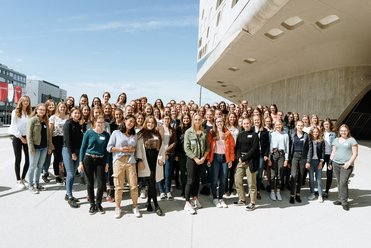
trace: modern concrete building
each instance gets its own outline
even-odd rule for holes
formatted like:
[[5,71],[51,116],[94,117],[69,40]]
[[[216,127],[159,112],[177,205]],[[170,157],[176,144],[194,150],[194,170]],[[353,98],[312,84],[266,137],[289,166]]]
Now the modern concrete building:
[[321,118],[329,117],[337,120],[337,124],[344,123],[350,124],[354,137],[371,138],[371,36],[370,28],[371,18],[371,1],[365,0],[350,1],[345,0],[215,0],[200,0],[197,83],[234,102],[247,99],[252,106],[259,104],[268,105],[275,102],[282,111],[296,111],[302,114],[318,113]]
[[60,88],[56,85],[43,80],[27,80],[27,93],[30,97],[31,101],[33,107],[40,103],[44,102],[48,99],[53,99],[57,102],[61,101],[66,99],[67,95],[67,94],[66,90]]
[[23,95],[26,90],[26,75],[22,73],[18,72],[7,67],[6,65],[0,64],[0,123],[8,124],[10,120],[10,114],[13,108],[17,105],[19,98]]

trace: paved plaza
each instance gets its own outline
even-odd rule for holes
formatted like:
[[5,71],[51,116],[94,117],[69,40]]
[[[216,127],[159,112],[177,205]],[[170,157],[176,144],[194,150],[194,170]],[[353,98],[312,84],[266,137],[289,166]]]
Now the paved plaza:
[[[103,202],[106,213],[102,215],[98,213],[92,216],[88,214],[89,204],[85,200],[86,192],[84,185],[74,184],[74,195],[82,201],[79,209],[73,209],[64,201],[65,187],[57,185],[53,182],[42,185],[47,188],[37,196],[25,190],[15,189],[14,160],[11,140],[0,136],[0,235],[1,247],[7,248],[20,247],[139,247],[186,247],[221,247],[338,247],[368,247],[371,227],[371,170],[370,161],[371,155],[370,142],[360,147],[355,169],[351,178],[350,187],[351,208],[349,212],[344,211],[341,206],[333,206],[332,201],[336,198],[337,192],[335,179],[328,200],[321,204],[314,201],[308,201],[306,197],[310,194],[307,184],[302,193],[303,203],[291,205],[288,201],[288,190],[283,191],[283,202],[272,202],[269,198],[268,193],[264,191],[255,211],[249,212],[243,207],[233,206],[236,196],[225,199],[230,208],[224,209],[214,208],[211,197],[201,196],[200,201],[203,206],[194,217],[186,214],[183,209],[184,203],[179,191],[174,189],[175,201],[158,201],[166,215],[162,217],[145,211],[145,200],[140,199],[140,208],[143,215],[142,218],[135,218],[131,211],[131,202],[128,198],[128,192],[125,190],[125,199],[122,204],[125,212],[122,218],[114,219],[114,203]],[[0,134],[7,130],[0,127]]]

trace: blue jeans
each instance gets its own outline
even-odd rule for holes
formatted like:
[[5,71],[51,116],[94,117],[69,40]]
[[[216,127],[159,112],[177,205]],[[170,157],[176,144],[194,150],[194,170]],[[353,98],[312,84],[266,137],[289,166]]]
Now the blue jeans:
[[43,166],[42,171],[43,175],[44,175],[48,176],[49,172],[48,172],[51,162],[51,154],[49,154],[47,153]]
[[29,184],[29,188],[34,187],[32,186],[39,187],[39,182],[42,168],[44,164],[45,160],[48,150],[47,148],[41,148],[39,149],[35,149],[35,153],[33,155],[30,151],[29,155],[30,159],[30,164],[27,175],[28,180]]
[[[72,197],[72,188],[74,180],[74,176],[76,172],[79,162],[79,160],[72,160],[72,153],[71,149],[67,148],[68,147],[63,147],[62,150],[62,156],[64,164],[66,171],[66,189],[68,197]],[[74,152],[78,157],[79,155],[79,150],[74,151]]]
[[[226,185],[226,181],[228,166],[226,162],[226,159],[224,154],[214,154],[214,158],[212,164],[210,168],[211,174],[211,188],[213,199],[223,199],[223,194],[224,196]],[[217,189],[218,179],[219,181],[219,197],[217,197]]]
[[165,193],[164,187],[164,183],[165,185],[166,193],[171,192],[171,180],[172,180],[171,176],[173,165],[174,159],[174,155],[172,154],[170,154],[168,158],[165,162],[164,167],[164,171],[165,179],[157,183],[159,188],[160,193]]
[[264,164],[264,159],[262,154],[260,154],[259,157],[259,164],[258,173],[256,175],[257,183],[257,187],[258,191],[260,191],[260,187],[263,182],[263,173],[265,162]]
[[318,185],[318,192],[319,196],[322,196],[322,168],[320,169],[318,169],[318,165],[320,161],[317,159],[312,159],[310,164],[311,164],[309,172],[309,176],[310,184],[309,182],[310,188],[310,192],[313,193],[314,193],[314,174],[315,174]]

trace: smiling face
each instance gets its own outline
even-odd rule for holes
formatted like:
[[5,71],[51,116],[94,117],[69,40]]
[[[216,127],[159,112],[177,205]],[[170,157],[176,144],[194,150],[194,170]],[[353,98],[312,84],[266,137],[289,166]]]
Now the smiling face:
[[71,113],[71,117],[73,120],[77,122],[79,120],[80,120],[81,115],[81,111],[78,109],[74,109]]
[[127,131],[131,130],[135,125],[135,118],[131,117],[125,120],[125,126],[127,129]]
[[245,131],[250,131],[251,129],[251,123],[250,119],[246,118],[247,119],[243,119],[242,124],[243,127]]
[[155,128],[156,124],[156,122],[154,118],[149,118],[146,123],[146,129],[149,130],[153,130]]

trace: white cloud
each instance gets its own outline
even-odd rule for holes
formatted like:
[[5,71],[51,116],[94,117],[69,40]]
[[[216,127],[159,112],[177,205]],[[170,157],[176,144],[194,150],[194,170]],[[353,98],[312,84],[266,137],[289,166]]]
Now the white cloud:
[[191,16],[184,17],[171,19],[165,19],[151,20],[130,22],[114,21],[103,23],[96,24],[91,24],[85,27],[68,29],[64,29],[63,31],[78,32],[84,31],[87,32],[91,32],[111,30],[117,30],[117,29],[125,31],[138,31],[158,29],[170,27],[179,27],[198,26],[198,18]]
[[16,62],[21,63],[25,61],[21,58],[17,58],[16,61]]

